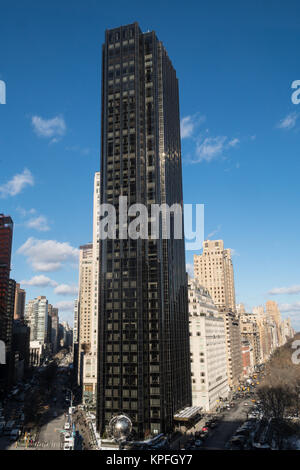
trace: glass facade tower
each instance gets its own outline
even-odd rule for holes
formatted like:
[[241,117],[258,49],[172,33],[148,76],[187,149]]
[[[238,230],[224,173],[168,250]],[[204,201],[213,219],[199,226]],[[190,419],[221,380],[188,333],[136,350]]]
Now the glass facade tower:
[[[161,226],[157,238],[120,239],[117,224],[117,238],[102,240],[100,246],[100,281],[99,300],[100,304],[99,321],[97,422],[100,433],[104,432],[111,418],[120,413],[126,413],[131,419],[138,439],[146,435],[171,431],[173,427],[173,416],[179,410],[191,404],[189,329],[184,239],[174,239],[174,214],[170,215],[170,238],[165,240]],[[128,207],[135,203],[145,204],[150,215],[152,204],[180,204],[183,208],[180,130],[178,82],[175,71],[164,47],[153,32],[142,33],[137,23],[107,30],[102,55],[102,126],[101,159],[101,203],[108,203],[114,206],[119,221],[119,196],[127,196]]]
[[[13,222],[10,216],[5,216],[4,214],[0,214],[0,341],[5,344],[6,352],[6,364],[9,364],[10,359],[12,336],[12,319],[10,310],[11,288],[10,278],[11,260],[13,229]],[[8,366],[0,365],[0,394],[6,388],[9,371]]]

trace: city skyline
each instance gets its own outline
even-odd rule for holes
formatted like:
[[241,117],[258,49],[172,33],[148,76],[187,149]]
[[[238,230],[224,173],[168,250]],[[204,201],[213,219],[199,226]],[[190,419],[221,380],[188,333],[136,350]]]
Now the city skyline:
[[[248,310],[269,300],[277,300],[283,317],[291,316],[294,327],[300,329],[298,321],[300,282],[297,277],[298,256],[295,252],[299,222],[294,216],[297,211],[297,180],[299,137],[298,107],[291,102],[291,82],[299,77],[296,65],[296,40],[299,36],[293,16],[289,17],[276,3],[266,27],[266,34],[259,19],[253,20],[258,10],[265,21],[267,11],[257,5],[249,8],[249,21],[236,6],[236,21],[226,17],[233,30],[229,37],[218,15],[204,27],[204,20],[210,18],[211,8],[206,5],[199,20],[198,33],[192,28],[184,28],[179,49],[177,34],[168,26],[164,14],[159,21],[137,6],[135,18],[130,18],[121,7],[119,17],[102,19],[94,2],[89,2],[90,11],[77,3],[69,24],[64,25],[53,17],[54,11],[48,4],[49,20],[45,20],[47,12],[36,11],[31,21],[25,12],[25,24],[34,26],[31,35],[22,29],[10,40],[9,26],[15,18],[7,7],[7,22],[0,34],[1,43],[10,42],[11,51],[4,51],[0,71],[0,77],[7,83],[7,104],[0,106],[2,172],[0,178],[1,212],[12,216],[14,223],[13,255],[11,276],[25,289],[27,301],[41,295],[46,295],[50,303],[58,307],[60,319],[72,320],[78,282],[78,260],[79,246],[92,241],[92,192],[94,173],[99,170],[100,98],[100,75],[101,45],[105,28],[138,20],[144,30],[150,25],[165,42],[180,80],[183,163],[184,203],[205,203],[205,238],[223,239],[226,247],[232,248],[237,302],[245,303]],[[78,65],[72,48],[76,27],[88,33],[84,39],[76,39],[76,45],[80,60]],[[23,69],[30,54],[33,68],[26,70],[21,83],[15,62]],[[57,24],[58,35],[53,44],[47,37],[52,24]],[[254,45],[241,30],[241,24],[255,35]],[[65,46],[58,53],[57,48],[60,33],[64,35]],[[179,25],[179,12],[176,4],[172,14],[175,25]],[[195,21],[191,12],[184,11],[184,17],[195,27]],[[61,12],[63,20],[69,9],[52,2]],[[284,31],[289,37],[284,41],[279,29],[284,16]],[[34,46],[34,38],[40,32],[42,44]],[[194,252],[187,252],[187,264],[192,264]],[[223,33],[224,45],[222,50],[216,45]],[[240,33],[240,45],[233,45],[236,33]],[[70,43],[65,41],[66,29],[70,32]],[[226,12],[219,1],[219,16]],[[14,16],[24,14],[21,6]],[[80,231],[75,215],[80,214]],[[95,13],[89,32],[87,26]],[[202,60],[191,62],[194,55]],[[44,34],[38,24],[44,24]],[[24,85],[28,93],[22,96]],[[41,255],[46,249],[48,257]],[[292,2],[295,10],[300,7]]]
[[[143,4],[134,0],[127,6],[118,0],[112,5],[101,4],[98,0],[51,1],[16,0],[16,8],[4,7],[5,23],[0,25],[0,43],[7,45],[0,67],[0,373],[0,450],[152,451],[141,460],[156,463],[181,459],[182,452],[209,450],[299,450],[300,421],[299,410],[300,296],[298,234],[298,193],[300,117],[300,80],[296,46],[300,41],[299,4],[294,0],[287,0],[289,8],[279,0],[247,0],[242,6],[238,0],[208,2],[191,0],[184,7],[176,0]],[[130,463],[119,452],[116,463]]]

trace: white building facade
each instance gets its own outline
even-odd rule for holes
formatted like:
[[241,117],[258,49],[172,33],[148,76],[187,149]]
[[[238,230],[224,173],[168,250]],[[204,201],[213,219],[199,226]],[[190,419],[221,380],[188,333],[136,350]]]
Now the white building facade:
[[48,301],[45,296],[40,296],[35,299],[28,302],[25,308],[25,318],[27,323],[30,328],[30,341],[37,341],[43,344],[47,342],[48,318]]
[[192,384],[192,396],[193,406],[200,406],[206,411],[210,411],[217,407],[222,399],[227,397],[229,390],[227,371],[226,344],[226,337],[224,320],[214,303],[207,290],[196,280],[189,278],[188,287],[189,313],[190,341]]

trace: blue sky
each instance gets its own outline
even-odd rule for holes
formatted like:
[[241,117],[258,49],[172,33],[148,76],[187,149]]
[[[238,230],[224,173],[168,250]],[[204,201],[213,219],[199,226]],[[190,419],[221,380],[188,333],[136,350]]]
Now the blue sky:
[[[300,33],[300,5],[298,1],[193,1],[111,2],[88,0],[14,1],[1,4],[0,29],[0,78],[7,84],[7,104],[0,107],[0,211],[12,216],[15,222],[12,276],[18,281],[27,280],[28,299],[44,293],[53,304],[60,306],[60,318],[72,320],[71,305],[76,295],[78,246],[92,240],[92,204],[93,176],[100,166],[100,94],[101,50],[105,29],[137,21],[143,31],[154,29],[165,45],[179,76],[183,159],[184,203],[205,203],[205,237],[224,239],[226,247],[233,248],[237,302],[245,302],[248,309],[269,299],[278,300],[284,316],[290,315],[296,328],[300,329],[299,178],[300,106],[291,102],[291,83],[300,78],[299,55]],[[187,263],[192,264],[193,252],[187,252]]]

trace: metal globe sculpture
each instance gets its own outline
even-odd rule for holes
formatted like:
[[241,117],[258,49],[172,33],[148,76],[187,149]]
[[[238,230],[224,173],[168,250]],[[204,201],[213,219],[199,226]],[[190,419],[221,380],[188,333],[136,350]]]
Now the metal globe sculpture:
[[129,417],[123,414],[114,417],[110,420],[109,427],[109,434],[118,442],[120,442],[125,441],[130,434],[132,430],[132,423]]

